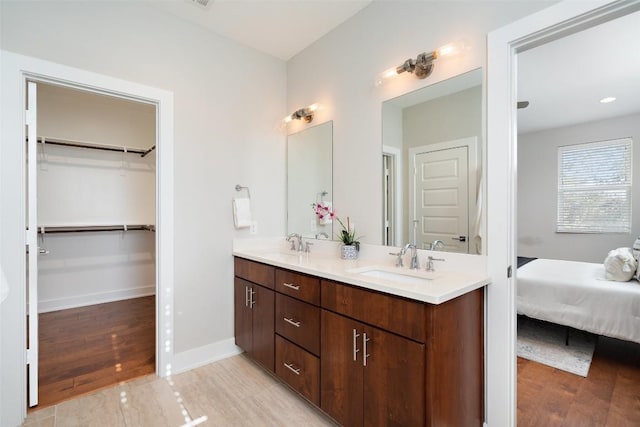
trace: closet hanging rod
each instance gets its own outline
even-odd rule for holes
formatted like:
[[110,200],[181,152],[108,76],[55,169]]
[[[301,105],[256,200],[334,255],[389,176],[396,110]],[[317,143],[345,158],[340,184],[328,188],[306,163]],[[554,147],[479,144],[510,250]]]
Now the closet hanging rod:
[[139,225],[117,225],[95,226],[48,226],[38,227],[38,234],[52,234],[65,233],[88,232],[102,232],[125,231],[155,231],[155,225]]
[[76,148],[81,148],[117,152],[122,152],[138,154],[142,157],[144,157],[154,150],[156,146],[155,145],[148,149],[130,148],[122,146],[116,146],[96,144],[77,141],[59,139],[55,138],[37,137],[37,143],[55,145]]

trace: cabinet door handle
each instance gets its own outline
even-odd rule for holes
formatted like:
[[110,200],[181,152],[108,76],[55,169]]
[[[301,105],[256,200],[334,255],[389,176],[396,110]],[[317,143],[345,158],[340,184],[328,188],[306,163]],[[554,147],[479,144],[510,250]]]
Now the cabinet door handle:
[[283,285],[284,286],[293,290],[297,291],[301,288],[299,287],[301,286],[290,283],[288,283],[284,282]]
[[245,286],[245,307],[248,307],[249,305],[249,287],[247,286]]
[[300,321],[296,321],[292,319],[284,317],[283,316],[283,320],[292,325],[299,328],[301,326],[301,322]]
[[360,350],[357,347],[357,338],[361,335],[359,334],[358,334],[356,329],[353,329],[353,361],[357,361],[357,354]]
[[250,289],[250,295],[249,293],[250,298],[249,303],[251,308],[255,305],[254,296],[256,292],[251,288]]
[[367,367],[367,358],[371,355],[367,353],[367,343],[371,340],[367,337],[367,333],[363,333],[363,366]]
[[293,364],[289,364],[285,362],[284,365],[287,368],[293,372],[294,374],[299,375],[300,375],[301,368],[295,368]]

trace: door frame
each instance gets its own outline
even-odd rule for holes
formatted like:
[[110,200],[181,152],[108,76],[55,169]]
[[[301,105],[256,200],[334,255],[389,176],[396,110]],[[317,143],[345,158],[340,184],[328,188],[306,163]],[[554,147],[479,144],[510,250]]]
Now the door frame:
[[0,50],[2,97],[1,103],[2,143],[0,147],[0,228],[2,235],[0,250],[0,261],[10,284],[10,294],[0,309],[0,343],[2,362],[0,369],[3,380],[0,389],[0,401],[2,405],[0,425],[19,425],[26,415],[26,315],[25,292],[26,281],[25,244],[25,194],[24,181],[26,164],[24,144],[25,136],[26,83],[32,81],[53,84],[156,105],[156,142],[157,146],[156,169],[156,374],[162,377],[171,375],[174,354],[173,329],[174,248],[173,153],[173,92],[123,80],[68,66]]
[[[392,189],[394,197],[391,201],[391,206],[393,213],[392,218],[393,222],[392,227],[393,232],[392,241],[385,244],[389,246],[401,246],[403,233],[402,219],[404,215],[402,205],[403,200],[402,187],[403,166],[402,157],[402,149],[387,145],[383,145],[382,152],[383,156],[389,156],[394,160],[393,177],[394,188]],[[383,241],[386,231],[386,227],[383,220]],[[385,218],[384,213],[385,207],[383,203],[383,218]],[[386,184],[383,182],[383,190]],[[383,180],[385,174],[383,170]]]
[[468,189],[467,240],[470,251],[473,240],[471,234],[476,232],[476,230],[472,230],[471,223],[472,218],[474,218],[477,211],[478,175],[478,136],[472,136],[453,140],[440,142],[409,148],[408,153],[409,172],[408,209],[411,216],[408,222],[409,226],[409,240],[411,240],[411,228],[416,220],[416,208],[415,179],[417,172],[415,162],[416,155],[419,154],[441,151],[463,147],[467,147],[467,169]]
[[516,107],[517,97],[517,54],[543,44],[628,14],[640,10],[640,0],[594,0],[587,2],[564,1],[523,18],[488,34],[487,93],[487,175],[488,182],[487,219],[488,250],[487,269],[492,281],[486,292],[487,316],[486,381],[486,421],[489,426],[515,426],[517,421],[516,310],[516,278],[510,271],[516,266],[517,228],[517,119]]

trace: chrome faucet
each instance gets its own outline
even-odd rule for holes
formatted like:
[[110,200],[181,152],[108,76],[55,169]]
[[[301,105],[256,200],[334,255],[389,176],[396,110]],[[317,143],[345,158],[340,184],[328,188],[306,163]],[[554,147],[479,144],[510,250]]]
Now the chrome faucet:
[[316,240],[317,239],[319,239],[319,237],[324,237],[325,239],[329,239],[329,237],[327,233],[325,232],[321,232],[315,235]]
[[428,256],[427,260],[426,271],[429,272],[433,272],[435,271],[433,261],[445,261],[445,259],[441,259],[435,258],[431,256]]
[[446,245],[445,245],[443,241],[441,240],[435,239],[430,245],[429,249],[435,251],[437,251],[439,246],[442,249],[444,249]]
[[[296,251],[294,250],[303,251],[302,236],[299,234],[295,233],[291,233],[286,237],[287,242],[291,242],[291,246],[289,250]],[[296,241],[297,243],[297,248],[296,245]]]
[[395,267],[403,267],[403,258],[402,258],[405,253],[405,251],[403,247],[399,252],[395,253],[393,252],[389,252],[389,255],[392,255],[396,257]]
[[402,251],[403,255],[409,249],[411,249],[410,269],[415,270],[419,269],[419,262],[417,254],[417,248],[415,244],[409,243],[403,247]]

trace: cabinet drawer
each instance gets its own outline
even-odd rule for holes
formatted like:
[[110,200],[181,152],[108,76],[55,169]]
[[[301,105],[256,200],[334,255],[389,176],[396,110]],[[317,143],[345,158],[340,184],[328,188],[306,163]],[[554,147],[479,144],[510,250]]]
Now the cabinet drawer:
[[275,273],[276,281],[276,290],[279,292],[307,302],[316,305],[320,305],[320,280],[314,277],[285,270],[277,269]]
[[320,379],[319,358],[313,355],[288,341],[280,336],[276,335],[276,375],[316,405],[320,406],[320,392],[319,383]]
[[422,343],[426,342],[427,320],[427,308],[426,304],[342,284],[335,282],[322,280],[322,297],[321,306],[327,309],[398,334]]
[[276,293],[276,308],[275,312],[276,318],[276,332],[286,338],[316,355],[319,355],[320,345],[320,308],[281,294]]
[[274,289],[275,275],[275,268],[264,264],[236,257],[234,260],[234,264],[235,276],[240,277],[251,282],[256,283],[271,289]]

